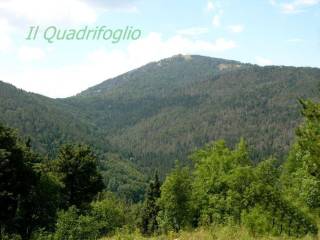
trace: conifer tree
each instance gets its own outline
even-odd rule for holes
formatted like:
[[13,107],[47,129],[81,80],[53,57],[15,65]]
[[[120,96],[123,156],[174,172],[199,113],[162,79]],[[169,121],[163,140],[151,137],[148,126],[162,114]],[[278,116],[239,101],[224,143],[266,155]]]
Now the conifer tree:
[[153,181],[150,182],[143,208],[141,219],[141,226],[140,226],[142,234],[151,234],[158,230],[158,226],[157,217],[159,210],[159,206],[157,205],[157,201],[160,197],[160,184],[161,186],[159,179],[157,171],[156,173]]
[[96,194],[102,190],[103,190],[104,186],[101,175],[98,173],[97,166],[97,160],[91,150],[88,146],[80,145],[64,145],[60,150],[58,158],[56,162],[56,172],[64,186],[62,193],[63,201],[63,207],[67,208],[74,205],[80,208],[87,206],[93,199]]

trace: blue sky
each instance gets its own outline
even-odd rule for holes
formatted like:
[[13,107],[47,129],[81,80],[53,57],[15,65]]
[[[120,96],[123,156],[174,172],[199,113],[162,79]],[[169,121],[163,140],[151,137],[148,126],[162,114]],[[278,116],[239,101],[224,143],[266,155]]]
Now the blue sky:
[[[0,80],[11,83],[20,88],[52,97],[65,97],[73,95],[89,87],[143,65],[151,61],[156,61],[177,54],[196,54],[231,59],[262,65],[287,65],[320,67],[320,0],[182,0],[54,0],[0,0],[0,61],[1,65]],[[50,44],[40,37],[35,41],[24,40],[30,27],[37,24],[42,29],[54,25],[62,29],[82,29],[85,25],[93,28],[104,25],[112,29],[123,28],[129,25],[142,30],[142,37],[136,41],[123,41],[118,44],[113,44],[107,41],[61,41]]]

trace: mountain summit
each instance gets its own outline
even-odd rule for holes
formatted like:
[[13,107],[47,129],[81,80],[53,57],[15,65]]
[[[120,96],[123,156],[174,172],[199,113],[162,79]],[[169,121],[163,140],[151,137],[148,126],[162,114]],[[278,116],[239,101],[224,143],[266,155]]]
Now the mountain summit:
[[316,90],[320,80],[320,69],[277,66],[262,67],[228,60],[192,55],[178,55],[160,61],[151,63],[90,88],[74,97],[56,100],[25,92],[3,83],[0,84],[0,120],[11,126],[19,128],[24,134],[30,135],[34,138],[35,146],[44,149],[49,148],[69,139],[77,139],[93,145],[102,152],[116,149],[138,166],[144,168],[158,168],[164,172],[171,168],[176,159],[185,160],[190,151],[211,141],[222,138],[232,145],[241,137],[246,138],[251,146],[252,154],[257,161],[274,153],[281,157],[287,152],[293,135],[293,130],[300,121],[298,98],[315,98],[318,94]]

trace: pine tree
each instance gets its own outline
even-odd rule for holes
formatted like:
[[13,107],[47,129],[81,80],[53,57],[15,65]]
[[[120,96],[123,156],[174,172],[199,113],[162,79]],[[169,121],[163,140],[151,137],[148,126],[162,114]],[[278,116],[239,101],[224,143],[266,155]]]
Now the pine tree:
[[63,193],[63,207],[67,208],[74,205],[80,208],[84,207],[91,202],[94,196],[104,188],[103,180],[97,169],[97,160],[91,150],[88,146],[80,145],[64,145],[60,150],[58,158],[56,162],[56,172],[64,186]]
[[17,137],[13,130],[0,125],[0,227],[8,231],[14,231],[19,230],[23,237],[27,237],[29,231],[32,227],[30,222],[29,215],[27,214],[30,204],[30,200],[34,193],[38,180],[38,178],[31,165],[33,155],[29,150]]
[[158,227],[157,216],[159,212],[159,206],[157,205],[157,201],[160,197],[160,187],[161,185],[159,179],[157,171],[156,173],[153,181],[150,182],[149,187],[147,193],[146,200],[145,200],[141,218],[141,226],[140,226],[142,234],[151,234],[157,231]]

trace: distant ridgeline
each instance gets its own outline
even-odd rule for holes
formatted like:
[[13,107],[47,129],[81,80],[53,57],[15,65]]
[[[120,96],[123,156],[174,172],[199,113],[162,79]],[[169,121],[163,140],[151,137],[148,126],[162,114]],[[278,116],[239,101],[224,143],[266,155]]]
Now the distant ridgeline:
[[256,162],[270,155],[278,156],[280,160],[287,153],[294,134],[294,129],[300,122],[300,107],[297,100],[301,98],[316,98],[318,94],[317,89],[320,79],[320,69],[277,66],[263,67],[227,60],[198,56],[178,56],[151,63],[93,87],[73,97],[62,99],[52,99],[20,90],[10,85],[0,82],[0,121],[19,130],[25,136],[30,136],[33,147],[52,156],[59,145],[66,142],[80,142],[91,144],[102,157],[106,152],[119,152],[128,160],[140,169],[148,170],[159,169],[161,175],[171,169],[176,159],[186,162],[188,154],[196,148],[214,140],[225,139],[228,145],[234,145],[240,137],[245,137],[252,150],[251,155]]

